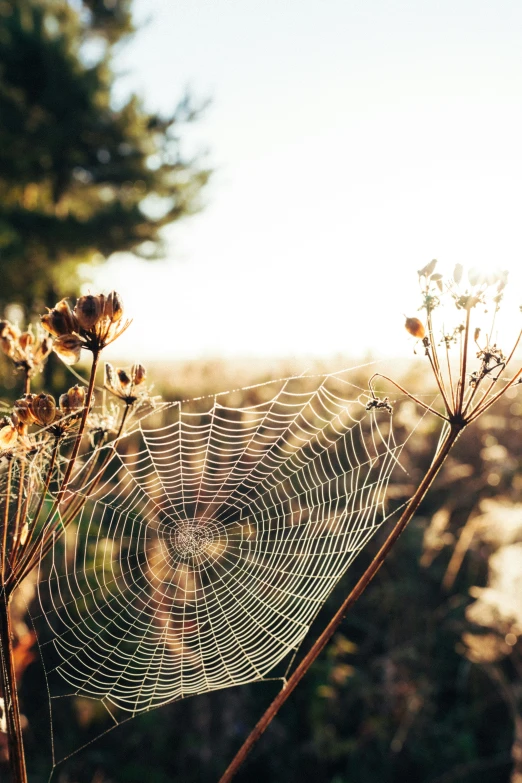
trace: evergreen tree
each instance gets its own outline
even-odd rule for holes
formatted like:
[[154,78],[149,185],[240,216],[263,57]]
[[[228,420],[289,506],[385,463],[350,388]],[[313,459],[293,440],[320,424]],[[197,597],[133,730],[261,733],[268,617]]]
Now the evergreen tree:
[[[0,307],[14,299],[29,308],[41,308],[77,285],[77,264],[107,257],[115,251],[130,251],[148,258],[162,254],[161,228],[198,208],[198,195],[209,174],[197,161],[185,158],[180,149],[179,130],[182,123],[194,121],[198,114],[188,97],[184,97],[168,118],[146,112],[137,96],[131,95],[123,106],[115,107],[111,94],[115,78],[111,67],[115,45],[133,33],[130,0],[0,0],[0,266],[1,270]],[[144,197],[154,198],[154,210],[145,208]],[[92,51],[99,55],[93,65]]]

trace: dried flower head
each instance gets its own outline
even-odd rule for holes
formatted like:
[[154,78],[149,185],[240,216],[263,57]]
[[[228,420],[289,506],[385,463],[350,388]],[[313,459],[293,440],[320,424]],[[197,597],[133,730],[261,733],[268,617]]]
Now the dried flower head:
[[129,404],[133,403],[140,398],[148,397],[148,390],[140,388],[146,379],[146,371],[142,364],[134,364],[130,370],[119,368],[115,369],[111,363],[105,363],[105,388],[117,397]]
[[131,323],[127,320],[122,325],[123,307],[121,297],[114,291],[107,295],[87,295],[79,297],[72,312],[65,298],[41,318],[42,326],[55,338],[53,345],[55,351],[66,364],[73,364],[80,360],[82,347],[96,354],[120,336]]
[[31,326],[23,333],[17,326],[6,321],[0,321],[0,348],[12,360],[18,369],[23,369],[30,377],[41,369],[52,349],[52,342],[39,327],[34,334]]

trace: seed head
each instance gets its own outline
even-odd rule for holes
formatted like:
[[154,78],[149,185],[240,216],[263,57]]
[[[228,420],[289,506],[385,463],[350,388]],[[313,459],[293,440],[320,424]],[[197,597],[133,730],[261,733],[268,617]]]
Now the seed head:
[[407,317],[405,323],[405,327],[408,332],[413,336],[419,339],[424,338],[425,334],[425,329],[422,323],[419,319],[415,318],[411,318]]

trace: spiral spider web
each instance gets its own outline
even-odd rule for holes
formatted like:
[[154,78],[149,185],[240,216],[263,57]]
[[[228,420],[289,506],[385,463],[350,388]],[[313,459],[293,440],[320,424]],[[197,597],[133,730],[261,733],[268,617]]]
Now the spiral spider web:
[[386,517],[384,500],[388,481],[403,446],[395,443],[390,415],[364,411],[365,396],[341,374],[292,378],[251,387],[237,393],[239,404],[226,394],[169,404],[140,421],[135,429],[111,446],[111,457],[100,484],[95,473],[83,490],[90,498],[65,536],[58,540],[40,571],[39,593],[52,638],[40,645],[52,696],[62,694],[67,683],[73,695],[101,700],[115,722],[183,697],[265,679],[280,665],[287,671],[312,621],[339,579]]

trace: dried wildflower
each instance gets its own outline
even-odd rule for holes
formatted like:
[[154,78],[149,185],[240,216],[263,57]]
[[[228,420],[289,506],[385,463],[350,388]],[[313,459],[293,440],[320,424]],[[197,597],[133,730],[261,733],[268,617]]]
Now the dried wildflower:
[[52,342],[38,327],[34,335],[31,326],[23,334],[18,327],[6,321],[0,321],[0,347],[7,356],[12,359],[18,369],[24,369],[30,377],[40,370],[52,349]]
[[115,369],[111,363],[105,363],[105,388],[117,397],[129,404],[133,403],[139,398],[144,399],[149,396],[147,390],[137,389],[146,380],[146,371],[142,364],[136,364],[128,371],[121,368]]
[[405,327],[408,332],[413,336],[419,339],[424,338],[425,334],[425,329],[422,323],[419,319],[415,318],[408,318],[407,316],[405,323]]
[[117,292],[113,291],[106,297],[102,294],[95,296],[90,295],[79,298],[74,310],[80,325],[79,334],[83,341],[83,347],[96,354],[120,336],[129,325],[131,321],[126,321],[121,325],[123,314],[123,306],[121,298]]
[[113,291],[108,295],[87,295],[80,297],[72,312],[65,298],[41,318],[42,325],[55,338],[53,345],[55,351],[66,364],[73,364],[80,359],[81,349],[84,348],[96,354],[122,334],[128,326],[130,321],[120,324],[123,314],[123,307],[120,295]]
[[18,439],[18,432],[17,428],[11,419],[7,417],[3,417],[0,421],[0,450],[4,451],[13,447]]

